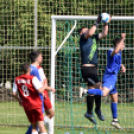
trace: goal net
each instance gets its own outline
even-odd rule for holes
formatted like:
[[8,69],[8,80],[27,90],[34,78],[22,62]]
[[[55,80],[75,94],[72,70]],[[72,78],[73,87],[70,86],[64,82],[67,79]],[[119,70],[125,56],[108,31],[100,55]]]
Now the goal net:
[[[83,87],[85,88],[88,86],[84,82],[81,75],[81,62],[79,44],[79,36],[77,31],[80,27],[85,26],[89,28],[93,25],[96,18],[96,16],[82,16],[84,17],[78,16],[52,16],[52,21],[51,52],[51,86],[57,89],[55,96],[51,94],[51,101],[53,102],[55,109],[55,115],[54,124],[56,133],[61,134],[68,132],[71,134],[79,134],[80,132],[86,134],[101,133],[123,133],[127,134],[132,132],[134,128],[134,112],[133,108],[134,96],[134,80],[133,78],[134,74],[133,70],[134,66],[134,49],[133,45],[134,39],[134,17],[112,17],[112,20],[109,25],[109,29],[108,36],[100,41],[97,45],[98,45],[98,58],[99,62],[98,67],[98,74],[100,82],[102,82],[102,78],[107,62],[107,52],[109,48],[113,47],[112,41],[115,37],[119,37],[122,32],[126,32],[126,36],[125,45],[126,47],[122,54],[122,62],[126,67],[127,70],[125,74],[119,73],[118,77],[118,81],[116,85],[117,87],[119,100],[118,103],[118,116],[120,123],[124,130],[119,130],[115,129],[110,125],[112,120],[112,116],[110,108],[111,99],[109,97],[102,97],[102,112],[104,115],[106,120],[104,122],[100,122],[94,113],[97,123],[96,127],[84,117],[84,113],[86,113],[86,106],[85,95],[83,98],[79,98],[79,87]],[[102,32],[102,24],[97,28],[96,33]]]

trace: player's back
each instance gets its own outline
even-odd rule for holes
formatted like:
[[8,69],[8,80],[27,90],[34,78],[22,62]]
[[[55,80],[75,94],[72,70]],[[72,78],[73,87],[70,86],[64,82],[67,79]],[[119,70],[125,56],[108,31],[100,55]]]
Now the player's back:
[[121,56],[121,51],[120,51],[116,54],[113,56],[112,57],[112,53],[114,49],[110,49],[107,53],[107,66],[105,72],[104,76],[105,75],[113,74],[117,75],[120,69],[122,59]]
[[23,105],[24,109],[28,110],[40,108],[42,107],[42,103],[38,93],[36,89],[34,87],[32,83],[34,76],[28,75],[21,75],[18,77],[16,77],[15,82],[19,91],[19,95],[23,102]]

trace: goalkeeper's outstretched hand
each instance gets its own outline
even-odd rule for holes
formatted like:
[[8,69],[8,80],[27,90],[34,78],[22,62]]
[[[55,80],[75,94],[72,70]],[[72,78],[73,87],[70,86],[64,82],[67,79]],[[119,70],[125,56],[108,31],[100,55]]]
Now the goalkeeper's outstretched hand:
[[100,24],[101,20],[101,14],[99,14],[94,24],[96,26],[98,26]]
[[110,23],[112,18],[112,16],[113,15],[109,14],[110,18],[109,17],[109,22],[107,23]]
[[101,14],[99,14],[96,21],[98,24],[101,22]]

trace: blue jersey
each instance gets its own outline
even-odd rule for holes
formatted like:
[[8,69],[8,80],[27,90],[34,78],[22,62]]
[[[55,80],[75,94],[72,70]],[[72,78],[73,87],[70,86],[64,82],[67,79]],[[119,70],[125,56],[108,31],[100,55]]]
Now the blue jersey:
[[31,70],[30,75],[36,76],[37,77],[40,82],[41,80],[41,79],[39,75],[39,72],[37,67],[33,65],[30,65]]
[[33,65],[30,65],[31,71],[30,75],[36,76],[37,77],[39,81],[43,82],[46,77],[44,73],[43,68],[39,66],[37,67]]
[[120,69],[121,65],[122,58],[121,57],[121,51],[116,54],[113,56],[112,57],[112,53],[114,49],[110,49],[107,54],[107,66],[105,72],[103,76],[103,87],[105,87],[109,89],[110,90],[109,94],[113,94],[117,93],[117,90],[115,84],[116,86],[117,79],[117,75]]
[[112,74],[116,74],[117,75],[120,69],[122,60],[121,55],[121,51],[120,51],[116,54],[113,56],[112,57],[112,53],[114,49],[110,49],[107,54],[107,66],[105,72],[104,76],[105,75]]
[[97,42],[99,39],[98,38],[98,34],[94,35],[90,38],[86,39],[84,38],[84,34],[82,34],[82,36],[80,38],[80,43],[81,57],[81,63],[84,64],[92,64],[97,65],[98,64],[97,51]]

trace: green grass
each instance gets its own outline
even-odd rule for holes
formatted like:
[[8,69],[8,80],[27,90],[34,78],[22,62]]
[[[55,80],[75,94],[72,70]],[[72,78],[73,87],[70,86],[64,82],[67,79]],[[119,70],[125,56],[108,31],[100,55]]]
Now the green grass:
[[[64,134],[65,132],[69,132],[71,134],[80,134],[80,132],[83,132],[83,134],[90,134],[88,133],[93,134],[133,134],[134,132],[133,130],[126,130],[128,131],[120,130],[122,131],[116,130],[106,130],[98,129],[97,131],[94,129],[90,129],[86,130],[88,129],[82,129],[84,130],[80,129],[70,130],[64,128],[60,129],[62,128],[58,129],[55,129],[55,134]],[[24,128],[18,127],[0,127],[0,134],[24,134],[26,132],[27,128],[28,127],[22,127]]]
[[[106,121],[102,122],[98,120],[98,119],[95,114],[95,116],[98,124],[96,127],[90,122],[86,119],[83,116],[86,111],[86,104],[82,103],[74,103],[60,102],[56,102],[55,107],[56,105],[55,114],[55,134],[63,134],[66,132],[70,132],[70,134],[78,134],[82,131],[85,134],[130,134],[134,133],[134,130],[128,128],[134,128],[134,115],[133,104],[131,103],[119,104],[118,109],[119,120],[122,127],[128,129],[119,130],[115,129],[110,126],[112,119],[110,108],[110,104],[109,103],[105,104],[102,104],[102,110],[104,115],[106,119]],[[24,112],[23,108],[20,107],[17,102],[7,102],[5,103],[0,103],[0,124],[3,125],[29,125],[29,122],[28,122]],[[24,134],[26,131],[27,127],[0,127],[0,134]]]

